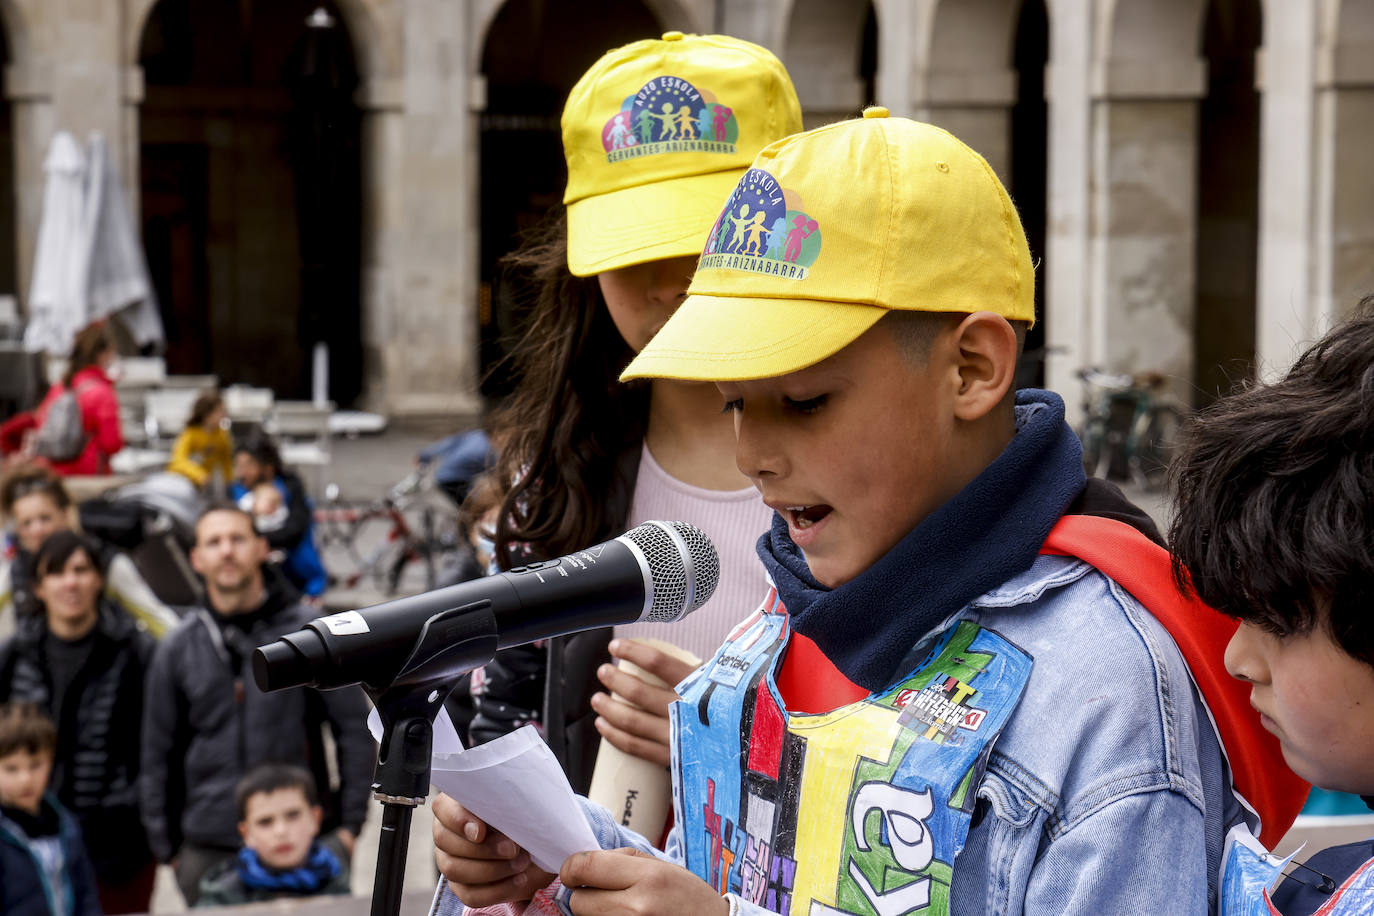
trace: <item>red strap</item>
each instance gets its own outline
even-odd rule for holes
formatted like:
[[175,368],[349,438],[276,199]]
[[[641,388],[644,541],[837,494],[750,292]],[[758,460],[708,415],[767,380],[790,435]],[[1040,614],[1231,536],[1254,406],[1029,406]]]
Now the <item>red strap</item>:
[[1128,524],[1108,518],[1067,514],[1058,521],[1042,548],[1041,553],[1079,557],[1122,586],[1163,624],[1177,644],[1211,712],[1231,767],[1236,788],[1261,816],[1261,843],[1272,849],[1290,827],[1304,803],[1310,787],[1287,767],[1277,739],[1261,727],[1258,715],[1249,704],[1250,687],[1228,675],[1223,666],[1223,653],[1238,624],[1193,597],[1185,598],[1174,585],[1169,553]]

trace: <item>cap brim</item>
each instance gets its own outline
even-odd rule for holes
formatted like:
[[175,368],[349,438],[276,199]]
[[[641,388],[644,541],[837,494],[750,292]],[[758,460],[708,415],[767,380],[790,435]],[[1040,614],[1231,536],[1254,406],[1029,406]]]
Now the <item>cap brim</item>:
[[567,206],[569,272],[582,278],[628,266],[675,257],[701,255],[711,228],[744,172],[742,168],[707,173],[645,184],[580,199]]
[[622,373],[621,381],[639,378],[665,378],[705,381],[739,381],[774,377],[794,372],[826,359],[857,339],[887,313],[887,309],[867,304],[804,299],[748,298],[690,295],[671,318]]

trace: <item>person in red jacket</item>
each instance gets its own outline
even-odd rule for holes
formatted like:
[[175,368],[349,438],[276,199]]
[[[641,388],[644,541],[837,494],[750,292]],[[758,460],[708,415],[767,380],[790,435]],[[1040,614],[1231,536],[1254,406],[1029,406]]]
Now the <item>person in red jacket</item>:
[[113,383],[107,373],[117,354],[111,331],[103,321],[86,327],[76,335],[67,371],[62,380],[51,387],[35,413],[38,426],[42,425],[52,404],[69,387],[76,390],[85,432],[88,437],[86,447],[76,459],[65,462],[53,462],[53,469],[62,476],[110,474],[109,458],[125,446],[119,420],[119,406]]

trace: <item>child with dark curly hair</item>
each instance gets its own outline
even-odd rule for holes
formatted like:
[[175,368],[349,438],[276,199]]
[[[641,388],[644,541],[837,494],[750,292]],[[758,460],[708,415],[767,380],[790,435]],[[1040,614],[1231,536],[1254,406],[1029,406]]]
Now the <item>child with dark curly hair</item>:
[[[1355,316],[1308,349],[1278,383],[1252,386],[1217,402],[1191,424],[1173,471],[1178,486],[1171,542],[1179,584],[1241,623],[1224,654],[1229,674],[1251,685],[1251,701],[1264,727],[1278,738],[1285,760],[1297,774],[1324,788],[1374,797],[1374,549],[1374,295],[1363,300]],[[1284,916],[1371,912],[1374,907],[1374,841],[1367,840],[1319,852],[1272,893],[1272,905]],[[1227,912],[1270,915],[1264,880],[1257,880]],[[1260,874],[1277,875],[1272,862],[1267,873],[1257,859],[1234,849],[1227,877],[1238,881],[1240,863],[1251,862]]]

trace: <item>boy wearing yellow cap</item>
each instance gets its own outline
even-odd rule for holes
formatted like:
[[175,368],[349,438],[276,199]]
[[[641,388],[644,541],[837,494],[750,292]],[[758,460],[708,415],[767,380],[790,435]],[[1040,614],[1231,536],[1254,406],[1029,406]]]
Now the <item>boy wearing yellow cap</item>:
[[[437,807],[439,864],[456,896],[475,906],[530,899],[578,914],[622,912],[703,914],[1200,913],[1214,911],[1223,839],[1230,826],[1260,820],[1232,790],[1220,742],[1169,628],[1094,562],[1075,546],[1072,520],[1162,553],[1154,526],[1109,484],[1084,481],[1080,449],[1054,393],[1012,390],[1023,330],[1033,321],[1033,271],[1024,235],[1010,198],[982,158],[942,130],[872,109],[864,117],[778,141],[764,148],[729,199],[705,249],[685,303],[623,375],[714,380],[737,426],[737,461],[777,515],[757,549],[775,587],[710,660],[681,683],[672,713],[676,832],[661,855],[591,805],[585,810],[604,850],[568,858],[555,885],[506,839],[449,802]],[[734,227],[760,213],[770,234],[762,246]],[[1292,814],[1261,806],[1266,829]],[[1256,754],[1280,767],[1272,747]]]

